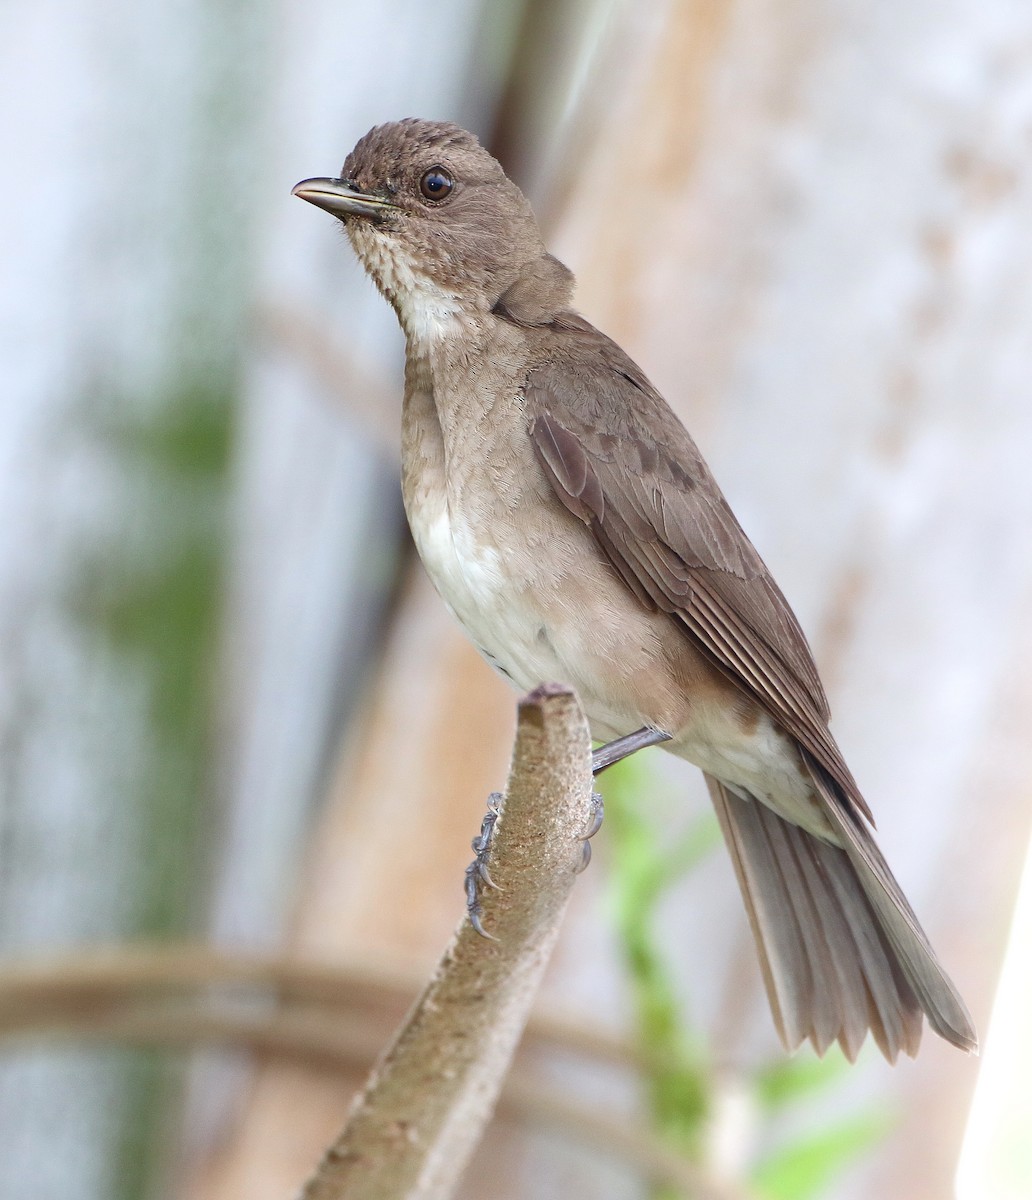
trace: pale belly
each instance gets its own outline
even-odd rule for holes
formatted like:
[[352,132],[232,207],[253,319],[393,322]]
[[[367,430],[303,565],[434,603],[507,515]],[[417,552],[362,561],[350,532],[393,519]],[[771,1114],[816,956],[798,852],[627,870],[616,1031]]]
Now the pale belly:
[[[597,740],[610,740],[648,725],[676,727],[686,699],[666,676],[656,622],[610,574],[611,568],[589,550],[587,531],[573,530],[564,512],[550,528],[547,515],[537,514],[531,521],[518,517],[471,520],[422,493],[419,503],[407,505],[410,527],[423,564],[436,589],[485,659],[523,693],[545,682],[567,683],[577,691]],[[490,543],[479,533],[486,527],[491,529]]]
[[515,554],[475,536],[467,522],[452,518],[443,504],[435,512],[409,511],[410,526],[421,560],[436,589],[482,655],[520,690],[527,691],[545,681],[571,681],[571,665],[553,642],[546,619],[527,588],[526,581],[514,570]]
[[[561,587],[543,602],[540,590],[528,586],[527,574],[516,565],[527,557],[476,538],[467,523],[450,517],[444,504],[432,515],[423,510],[409,516],[418,551],[433,584],[484,658],[522,692],[545,682],[566,682],[577,690],[597,740],[607,741],[647,725],[674,733],[666,748],[736,788],[765,801],[791,820],[827,837],[827,826],[815,809],[811,783],[800,771],[789,741],[764,713],[746,734],[731,707],[713,695],[687,695],[672,681],[655,644],[649,640],[649,617],[629,604],[626,610],[608,612],[603,598],[614,599],[619,609],[628,596],[611,581],[600,581],[593,590],[598,607],[574,613]],[[555,614],[566,609],[567,619],[556,625]],[[672,689],[682,694],[663,696]]]

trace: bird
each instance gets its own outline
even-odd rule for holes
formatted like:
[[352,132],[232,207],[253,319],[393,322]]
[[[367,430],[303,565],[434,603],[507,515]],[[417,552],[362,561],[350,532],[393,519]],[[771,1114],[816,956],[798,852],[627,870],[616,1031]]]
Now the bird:
[[788,1051],[809,1040],[819,1055],[836,1041],[853,1061],[869,1033],[888,1061],[917,1053],[925,1018],[934,1032],[964,1051],[978,1050],[973,1021],[874,840],[872,814],[829,729],[829,705],[806,637],[772,575],[736,519],[693,439],[638,365],[572,307],[574,274],[547,250],[529,201],[473,134],[451,123],[409,118],[375,126],[347,154],[340,176],[303,179],[292,193],[341,220],[355,255],[398,317],[406,345],[401,441],[401,491],[415,546],[436,589],[485,659],[523,692],[553,679],[574,687],[596,738],[614,747],[610,758],[656,742],[703,771],[745,903],[775,1026]]

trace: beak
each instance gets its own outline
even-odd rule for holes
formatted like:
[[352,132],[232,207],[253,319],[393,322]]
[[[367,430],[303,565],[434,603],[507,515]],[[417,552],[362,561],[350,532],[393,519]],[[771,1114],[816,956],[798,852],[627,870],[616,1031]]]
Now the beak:
[[376,219],[397,207],[377,196],[361,192],[351,183],[342,179],[328,178],[310,178],[300,182],[293,187],[292,194],[338,217],[355,216]]

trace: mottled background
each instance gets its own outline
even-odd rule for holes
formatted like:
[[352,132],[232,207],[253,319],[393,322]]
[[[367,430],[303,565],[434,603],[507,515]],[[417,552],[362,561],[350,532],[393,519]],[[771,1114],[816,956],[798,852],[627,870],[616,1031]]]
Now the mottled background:
[[[16,0],[0,9],[0,1031],[0,1197],[27,1200],[277,1200],[292,1195],[342,1121],[351,1089],[461,915],[460,880],[487,793],[505,780],[513,699],[467,647],[412,559],[396,483],[402,337],[332,222],[288,195],[298,178],[336,173],[346,151],[375,122],[411,115],[455,120],[477,131],[534,200],[553,249],[579,276],[578,307],[633,354],[684,417],[809,632],[833,702],[836,733],[878,817],[881,843],[986,1032],[1028,843],[1032,795],[1032,10],[1024,0],[441,0],[124,3],[106,0]],[[470,1169],[464,1199],[645,1198],[654,1137],[664,1137],[740,1197],[938,1200],[951,1194],[980,1064],[930,1037],[917,1063],[815,1066],[807,1051],[785,1066],[771,1027],[730,867],[714,850],[698,773],[653,753],[615,782],[593,869],[582,879],[540,1004],[584,1045],[531,1045],[520,1061],[525,1101],[507,1106]],[[1032,1005],[1029,958],[1016,946],[992,1031],[960,1195],[1011,1199],[1032,1193],[1031,1044],[1003,1021]],[[341,968],[329,979],[303,974],[311,960]]]

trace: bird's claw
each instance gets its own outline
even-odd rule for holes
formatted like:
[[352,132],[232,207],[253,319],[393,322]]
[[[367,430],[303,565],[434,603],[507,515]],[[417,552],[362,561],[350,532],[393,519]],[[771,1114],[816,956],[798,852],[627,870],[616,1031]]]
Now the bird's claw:
[[591,798],[591,813],[589,823],[585,832],[580,835],[582,859],[576,870],[577,875],[582,873],[590,863],[592,855],[590,839],[596,835],[602,826],[604,817],[604,803],[602,795],[593,791]]
[[581,861],[575,868],[575,874],[580,874],[584,872],[590,863],[592,856],[591,845],[589,841],[583,840],[581,847]]
[[491,877],[488,862],[495,824],[498,818],[502,795],[494,792],[488,799],[488,811],[483,820],[480,832],[470,843],[476,856],[466,869],[464,883],[467,911],[471,925],[478,934],[490,940],[498,940],[485,930],[482,923],[481,886],[485,885],[494,890],[501,890]]
[[498,885],[494,882],[489,872],[487,861],[478,860],[475,860],[478,878],[492,890],[501,890]]
[[600,793],[593,792],[591,798],[591,808],[589,824],[585,832],[581,834],[581,839],[586,842],[597,834],[603,824],[604,816],[604,799]]

